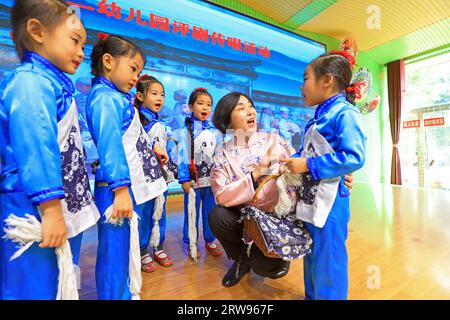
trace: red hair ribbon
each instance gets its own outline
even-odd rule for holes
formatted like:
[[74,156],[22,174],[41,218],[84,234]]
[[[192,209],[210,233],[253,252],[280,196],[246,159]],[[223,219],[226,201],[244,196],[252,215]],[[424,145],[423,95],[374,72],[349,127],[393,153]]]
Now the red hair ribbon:
[[346,88],[345,90],[347,93],[354,92],[355,98],[356,99],[361,99],[361,90],[360,86],[366,84],[363,82],[355,82],[354,84]]
[[138,79],[135,85],[137,87],[140,82],[141,81],[145,79],[150,77],[150,75],[146,74],[142,75],[138,78]]
[[103,41],[107,39],[109,35],[109,34],[102,32],[98,32],[97,36],[98,40],[102,40]]
[[207,89],[206,89],[202,87],[197,87],[199,88],[194,89],[194,92],[206,92],[204,93],[208,92]]
[[348,51],[331,50],[330,52],[334,54],[340,55],[346,58],[349,62],[353,69],[353,65],[355,65],[355,57],[354,57],[347,52]]
[[11,30],[10,35],[11,38],[14,42],[14,34]]

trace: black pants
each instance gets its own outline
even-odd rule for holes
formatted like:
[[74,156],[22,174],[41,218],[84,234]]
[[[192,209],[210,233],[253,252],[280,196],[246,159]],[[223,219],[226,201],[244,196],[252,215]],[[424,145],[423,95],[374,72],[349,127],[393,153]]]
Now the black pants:
[[252,270],[257,274],[263,277],[270,277],[289,262],[279,259],[266,257],[256,245],[257,244],[252,245],[249,257],[247,259],[247,246],[243,241],[243,225],[237,222],[240,217],[240,213],[238,209],[233,207],[227,208],[216,206],[209,215],[209,224],[213,233],[220,242],[229,258],[235,261],[238,261],[243,258],[248,261]]

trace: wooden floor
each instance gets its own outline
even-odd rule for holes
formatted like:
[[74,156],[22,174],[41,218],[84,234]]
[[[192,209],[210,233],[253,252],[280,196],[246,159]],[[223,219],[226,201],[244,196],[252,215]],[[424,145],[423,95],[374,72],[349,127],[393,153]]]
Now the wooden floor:
[[[383,185],[356,184],[351,199],[351,217],[347,245],[349,256],[349,299],[450,299],[450,191],[413,189]],[[221,287],[221,279],[231,263],[226,257],[215,258],[205,253],[204,244],[200,239],[202,259],[197,263],[193,263],[186,255],[182,243],[182,197],[171,197],[169,201],[168,227],[165,248],[174,260],[174,266],[167,268],[159,267],[156,272],[143,275],[142,299],[206,299],[304,299],[303,268],[301,259],[294,262],[288,275],[280,280],[264,279],[252,273],[244,278],[241,283],[231,288]],[[85,233],[80,264],[81,274],[80,299],[96,299],[95,279],[94,275],[97,238],[96,227]]]

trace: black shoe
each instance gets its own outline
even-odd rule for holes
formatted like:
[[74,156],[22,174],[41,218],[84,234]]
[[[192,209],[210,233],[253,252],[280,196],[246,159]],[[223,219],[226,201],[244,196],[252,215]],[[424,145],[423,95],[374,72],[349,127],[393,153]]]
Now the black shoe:
[[282,261],[280,268],[279,268],[273,272],[271,276],[269,276],[269,278],[274,279],[278,279],[283,277],[288,274],[290,266],[290,262],[288,261]]
[[235,261],[225,275],[222,281],[222,285],[225,287],[231,287],[239,283],[241,279],[244,275],[250,271],[250,265],[247,264],[249,263],[240,263]]

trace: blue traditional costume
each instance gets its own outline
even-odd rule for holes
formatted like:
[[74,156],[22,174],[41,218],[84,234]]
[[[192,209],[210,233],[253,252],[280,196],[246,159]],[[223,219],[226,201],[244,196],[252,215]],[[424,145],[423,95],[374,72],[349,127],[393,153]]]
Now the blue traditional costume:
[[304,276],[306,295],[306,299],[346,299],[348,288],[348,258],[345,244],[347,237],[347,230],[350,217],[349,196],[348,190],[344,183],[344,176],[358,170],[364,165],[365,159],[366,139],[364,134],[361,115],[357,108],[347,101],[344,94],[340,93],[332,97],[317,107],[314,118],[306,124],[304,142],[299,152],[292,157],[306,157],[309,172],[303,175],[303,183],[299,190],[297,209],[297,217],[305,222],[306,227],[310,233],[313,240],[312,252],[304,258]]
[[193,116],[186,118],[186,125],[179,136],[178,149],[178,180],[180,184],[187,182],[192,181],[196,196],[195,205],[196,213],[195,222],[195,226],[189,225],[189,215],[188,211],[189,203],[189,197],[187,192],[184,196],[184,214],[183,241],[187,244],[196,239],[189,239],[189,228],[194,228],[198,231],[198,222],[200,215],[200,203],[202,206],[203,235],[206,244],[212,243],[216,239],[209,226],[208,221],[208,216],[215,205],[214,195],[211,189],[210,177],[215,148],[221,140],[222,134],[211,125],[209,121],[202,121],[197,119]]
[[55,199],[61,199],[61,205],[68,232],[68,236],[74,260],[77,264],[81,245],[82,232],[95,224],[100,216],[94,203],[84,162],[84,157],[77,110],[73,97],[74,85],[66,75],[48,60],[33,52],[25,52],[22,59],[22,64],[5,80],[0,88],[0,156],[0,212],[2,216],[0,230],[1,235],[0,248],[0,299],[56,299],[58,283],[58,268],[55,248],[40,248],[38,243],[34,243],[17,259],[10,261],[11,256],[17,251],[17,245],[10,240],[4,240],[5,230],[5,219],[11,215],[24,218],[26,214],[34,216],[41,222],[41,218],[38,206],[42,203]]
[[167,187],[158,164],[157,158],[152,149],[147,135],[139,120],[138,112],[133,107],[131,94],[120,92],[112,82],[101,76],[97,76],[93,81],[93,86],[89,96],[86,111],[88,126],[97,148],[100,166],[96,171],[96,186],[94,195],[98,207],[102,215],[98,223],[99,245],[97,253],[96,274],[97,293],[99,299],[121,299],[128,300],[137,293],[130,291],[129,276],[130,227],[127,222],[116,226],[106,222],[106,212],[112,210],[114,198],[113,190],[125,186],[130,187],[135,213],[140,214],[138,206],[152,199],[165,191]]
[[[147,250],[149,242],[155,250],[161,250],[165,240],[166,220],[166,207],[167,191],[162,194],[161,207],[156,205],[157,200],[153,199],[143,204],[140,210],[141,214],[140,226],[139,230],[140,236],[140,245],[142,250]],[[150,122],[144,126],[144,128],[148,135],[152,146],[157,144],[166,150],[168,142],[168,135],[164,124],[159,118],[158,114],[141,106],[140,113]],[[163,166],[163,169],[166,175],[166,182],[169,183],[175,181],[176,167],[170,159],[168,164]]]

